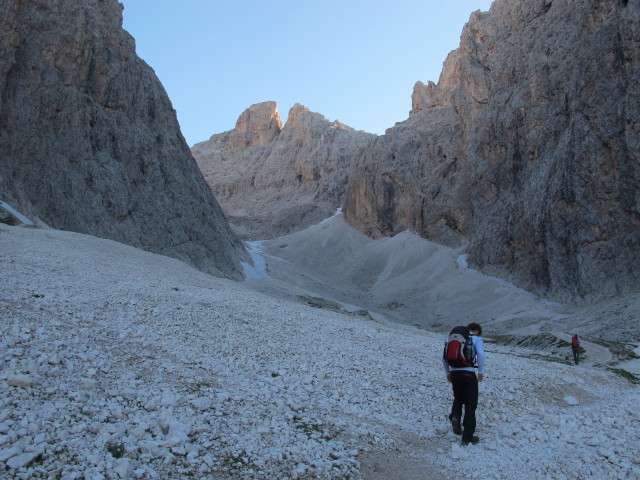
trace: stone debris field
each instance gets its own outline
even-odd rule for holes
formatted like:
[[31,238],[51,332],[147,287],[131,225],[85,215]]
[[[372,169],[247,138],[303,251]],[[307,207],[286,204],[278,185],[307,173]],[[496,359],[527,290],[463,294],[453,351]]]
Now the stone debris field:
[[609,371],[527,358],[520,349],[487,343],[487,372],[480,388],[477,432],[480,444],[462,448],[446,420],[452,394],[440,364],[443,337],[416,328],[327,311],[265,296],[234,282],[208,276],[180,262],[106,240],[62,231],[0,226],[0,478],[41,479],[156,479],[179,478],[218,479],[347,479],[374,478],[384,459],[410,467],[416,478],[445,478],[455,468],[467,478],[519,479],[640,478],[640,420],[638,387]]

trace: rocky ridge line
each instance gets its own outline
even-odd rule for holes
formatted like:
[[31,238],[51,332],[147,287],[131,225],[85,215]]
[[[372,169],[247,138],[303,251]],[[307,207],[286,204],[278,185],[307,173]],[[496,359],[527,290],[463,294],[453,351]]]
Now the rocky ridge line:
[[377,136],[350,128],[337,121],[333,122],[299,104],[293,105],[283,128],[275,101],[251,105],[242,115],[233,130],[212,136],[209,140],[192,146],[192,153],[230,222],[241,237],[252,239],[272,238],[303,229],[330,216],[343,205],[347,178],[346,173],[353,158],[358,157]]

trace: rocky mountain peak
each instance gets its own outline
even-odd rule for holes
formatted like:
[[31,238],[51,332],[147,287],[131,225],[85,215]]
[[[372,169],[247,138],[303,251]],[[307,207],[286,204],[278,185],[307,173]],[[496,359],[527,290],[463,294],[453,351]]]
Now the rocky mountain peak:
[[[286,125],[268,142],[250,144],[246,139],[256,131],[248,127],[245,118],[252,118],[252,112],[276,111],[272,101],[251,106],[241,117],[235,130],[212,136],[210,140],[193,146],[192,152],[214,193],[221,203],[228,219],[241,236],[252,239],[271,238],[305,228],[330,216],[342,205],[347,178],[346,173],[353,159],[361,155],[363,147],[374,139],[375,135],[359,132],[337,121],[332,122],[325,117],[298,103],[290,109]],[[265,140],[271,136],[262,136]]]
[[468,22],[464,27],[461,35],[460,46],[455,50],[449,53],[443,65],[443,69],[437,84],[430,80],[426,85],[420,81],[415,84],[413,89],[411,114],[431,108],[464,105],[465,108],[479,108],[488,102],[490,95],[490,86],[487,67],[480,59],[484,59],[487,54],[485,43],[492,31],[492,17],[486,12],[477,11],[472,13]]
[[282,122],[277,109],[277,103],[273,101],[268,101],[252,105],[241,114],[236,123],[234,133],[228,140],[231,146],[238,148],[242,148],[250,146],[268,146],[280,132],[282,128]]
[[340,122],[332,122],[324,116],[318,113],[312,111],[303,105],[296,103],[290,110],[286,124],[280,137],[280,141],[290,142],[300,147],[317,138],[328,129],[332,128],[332,124]]
[[313,112],[302,104],[296,103],[289,111],[287,122],[285,126],[292,129],[309,128],[313,126],[324,128],[331,123],[326,117],[318,113]]
[[445,106],[440,98],[438,98],[438,92],[436,84],[430,80],[426,85],[423,82],[419,81],[414,85],[412,97],[412,109],[410,114],[430,108],[441,106]]

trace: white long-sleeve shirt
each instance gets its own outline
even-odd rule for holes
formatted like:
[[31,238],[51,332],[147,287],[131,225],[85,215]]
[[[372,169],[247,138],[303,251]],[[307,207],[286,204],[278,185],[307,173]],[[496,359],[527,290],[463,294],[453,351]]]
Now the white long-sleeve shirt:
[[[483,341],[481,337],[475,335],[471,335],[472,340],[474,348],[476,353],[476,358],[478,367],[478,373],[484,375],[485,358],[484,345]],[[474,372],[476,368],[472,367],[462,367],[458,368],[454,367],[450,367],[443,355],[442,360],[446,375],[453,371],[469,371]]]

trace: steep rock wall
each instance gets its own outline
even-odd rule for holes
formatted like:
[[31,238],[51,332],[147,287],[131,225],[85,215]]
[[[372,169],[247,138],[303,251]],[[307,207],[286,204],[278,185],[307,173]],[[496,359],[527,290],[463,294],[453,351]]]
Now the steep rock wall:
[[410,119],[391,129],[351,168],[344,213],[350,223],[371,236],[392,235],[409,227],[429,239],[453,246],[468,245],[471,263],[485,272],[507,278],[521,286],[558,299],[579,302],[639,290],[640,279],[640,2],[636,0],[495,0],[489,13],[474,12],[462,33],[460,47],[448,56],[438,84],[415,84]]
[[122,6],[115,0],[3,0],[0,8],[0,197],[27,215],[39,217],[52,227],[104,237],[183,260],[205,271],[234,278],[241,278],[239,260],[247,258],[246,250],[231,231],[181,135],[174,110],[163,88],[151,68],[136,56],[134,40],[122,27]]

